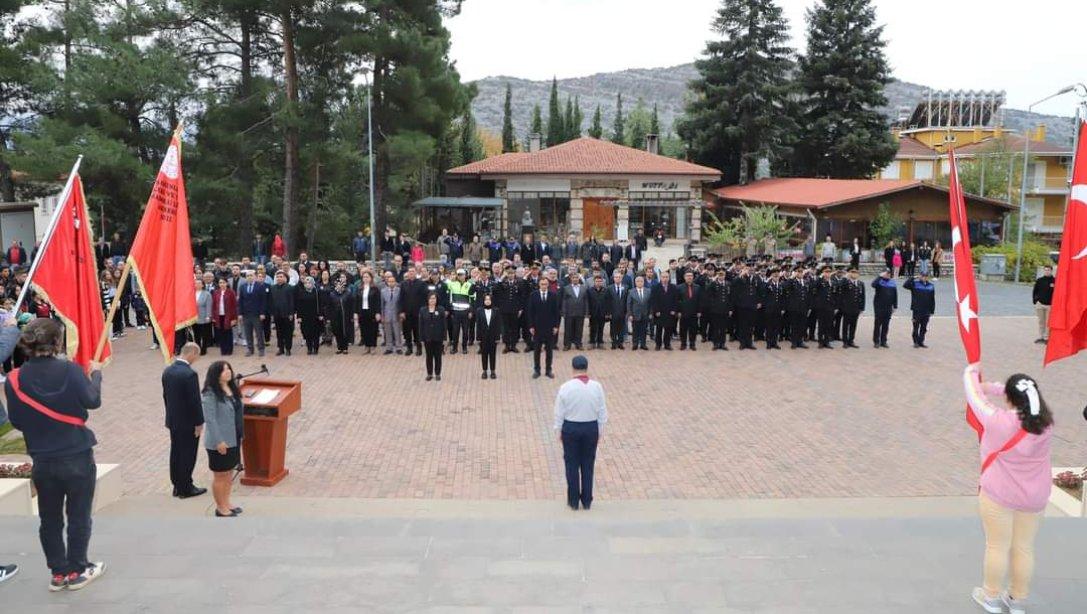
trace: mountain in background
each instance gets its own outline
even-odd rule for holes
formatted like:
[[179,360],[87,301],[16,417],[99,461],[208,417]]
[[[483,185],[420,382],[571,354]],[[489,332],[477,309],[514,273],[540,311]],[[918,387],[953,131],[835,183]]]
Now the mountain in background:
[[[624,116],[628,116],[640,98],[649,110],[657,104],[663,133],[673,132],[673,122],[683,111],[688,82],[699,76],[693,63],[669,67],[627,70],[559,80],[558,87],[563,106],[567,97],[579,96],[585,120],[582,130],[587,131],[597,104],[601,107],[605,138],[611,133],[617,93],[622,93]],[[530,123],[533,105],[540,104],[545,124],[551,81],[536,81],[504,76],[493,76],[476,81],[478,95],[472,105],[474,116],[481,127],[497,135],[501,135],[502,115],[506,83],[511,84],[513,119],[518,142],[525,143]],[[1005,127],[1019,131],[1040,123],[1047,124],[1047,141],[1071,148],[1073,133],[1073,118],[1047,115],[1005,108]],[[913,108],[927,92],[927,86],[894,80],[886,88],[888,104],[882,111],[889,119],[894,118],[902,107]]]

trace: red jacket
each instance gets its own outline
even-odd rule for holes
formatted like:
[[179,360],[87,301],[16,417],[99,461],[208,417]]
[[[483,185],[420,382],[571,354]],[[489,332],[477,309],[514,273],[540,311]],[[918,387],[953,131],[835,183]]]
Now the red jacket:
[[272,248],[271,250],[273,255],[283,258],[286,256],[286,249],[285,244],[282,238],[279,234],[276,234],[273,240]]
[[211,318],[213,325],[219,329],[219,304],[221,295],[225,292],[225,296],[223,299],[227,327],[238,318],[237,311],[237,300],[235,292],[228,288],[224,290],[218,289],[213,291],[212,295]]

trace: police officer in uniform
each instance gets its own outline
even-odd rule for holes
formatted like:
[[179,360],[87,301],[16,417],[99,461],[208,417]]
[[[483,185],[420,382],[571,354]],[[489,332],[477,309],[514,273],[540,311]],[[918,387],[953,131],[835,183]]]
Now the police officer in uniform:
[[502,353],[519,352],[516,346],[520,329],[520,319],[524,303],[523,286],[515,277],[515,272],[512,266],[506,266],[504,273],[504,279],[496,285],[494,292],[494,300],[503,322],[502,331],[504,347]]
[[726,272],[723,268],[716,271],[715,278],[709,282],[706,288],[704,312],[709,323],[709,331],[713,349],[727,351],[726,338],[728,327],[728,318],[731,305],[731,284],[726,278]]
[[886,269],[871,284],[874,290],[873,303],[875,318],[873,333],[873,343],[876,348],[888,348],[887,339],[891,317],[893,313],[897,308],[898,291],[895,281],[891,276],[891,269]]
[[760,301],[762,309],[766,346],[767,350],[780,349],[779,342],[781,336],[782,314],[784,307],[784,287],[780,278],[780,269],[775,267],[769,270],[770,277],[760,286]]
[[736,335],[740,345],[740,349],[755,349],[753,342],[753,331],[756,312],[758,308],[758,280],[751,275],[750,268],[745,264],[741,264],[739,275],[732,283],[732,300],[735,307]]
[[834,314],[837,304],[836,285],[831,276],[831,267],[825,265],[821,270],[820,278],[815,282],[812,292],[812,306],[818,317],[818,349],[829,349],[833,347],[831,343]]
[[803,275],[802,267],[797,267],[793,272],[793,276],[784,283],[784,291],[785,309],[789,322],[789,332],[792,349],[808,347],[803,340],[807,324],[807,317],[810,301],[810,288]]

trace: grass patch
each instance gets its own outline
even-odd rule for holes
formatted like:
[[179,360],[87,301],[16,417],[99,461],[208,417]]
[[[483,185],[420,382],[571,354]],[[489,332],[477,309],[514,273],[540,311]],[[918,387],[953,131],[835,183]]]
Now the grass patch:
[[8,433],[12,431],[14,427],[9,423],[0,426],[0,455],[11,454],[26,454],[25,442],[21,436],[17,436],[13,438],[6,437]]

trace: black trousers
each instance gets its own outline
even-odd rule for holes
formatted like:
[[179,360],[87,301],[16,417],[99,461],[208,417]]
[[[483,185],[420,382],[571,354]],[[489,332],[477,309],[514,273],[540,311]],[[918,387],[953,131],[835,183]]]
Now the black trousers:
[[753,347],[753,339],[752,339],[755,316],[755,309],[748,307],[736,307],[736,335],[741,347]]
[[793,347],[797,347],[803,342],[807,324],[807,311],[791,311],[787,313],[789,321],[790,342]]
[[277,346],[279,350],[291,350],[293,346],[294,322],[294,317],[286,317],[276,316],[274,319],[277,342]]
[[711,341],[715,347],[722,347],[726,344],[726,340],[728,325],[728,313],[714,313],[703,319],[708,321],[708,325]]
[[552,371],[553,357],[553,351],[555,340],[555,335],[552,330],[537,330],[535,335],[532,340],[533,344],[533,358],[534,372],[540,373],[540,359],[541,351],[545,352],[546,368],[546,372],[550,373]]
[[782,317],[780,311],[775,311],[764,312],[765,335],[765,339],[767,347],[778,347],[781,333]]
[[512,349],[516,347],[518,340],[520,328],[519,317],[516,312],[509,313],[501,313],[503,324],[503,343],[507,349]]
[[833,340],[834,316],[834,309],[825,308],[817,310],[818,322],[818,340],[820,345],[827,345]]
[[842,340],[842,334],[843,312],[840,310],[835,310],[834,315],[832,333],[832,340],[839,341],[837,340]]
[[589,508],[593,500],[593,482],[595,458],[599,437],[599,427],[597,421],[585,422],[576,422],[564,421],[561,432],[567,485],[567,504],[576,508],[579,503],[585,508]]
[[609,330],[610,340],[615,347],[622,347],[625,340],[627,329],[627,320],[624,318],[610,320]]
[[605,320],[604,316],[591,316],[589,319],[589,344],[603,344],[603,332]]
[[564,319],[564,336],[563,343],[565,348],[571,345],[580,346],[582,343],[582,337],[584,325],[584,316],[566,316]]
[[197,323],[192,326],[196,342],[201,348],[201,355],[205,355],[209,346],[210,348],[214,341],[213,325],[210,321],[206,323]]
[[849,345],[854,343],[857,324],[859,316],[859,313],[843,313],[842,326],[842,340]]
[[927,327],[930,317],[929,315],[913,315],[913,329],[912,333],[914,344],[924,344],[925,339],[927,332]]
[[441,375],[442,367],[443,342],[424,342],[425,354],[425,358],[427,373],[429,375]]
[[418,333],[418,315],[405,312],[405,317],[402,323],[402,334],[405,347],[411,349],[412,345],[421,343]]
[[886,344],[890,321],[892,315],[892,311],[875,311],[875,320],[873,332],[873,343],[879,345]]
[[218,325],[215,329],[215,336],[222,356],[232,355],[234,344],[234,337],[233,330],[229,323],[225,318],[220,316],[219,318]]
[[633,331],[632,348],[645,348],[646,344],[649,321],[647,319],[643,320],[633,320]]
[[450,333],[450,337],[453,351],[456,351],[458,347],[458,339],[460,339],[460,347],[467,347],[470,327],[469,316],[468,310],[462,310],[458,311],[454,310],[452,313],[451,322],[452,328]]
[[699,332],[699,319],[696,314],[681,316],[679,324],[680,340],[682,346],[686,346],[695,347],[696,342]]
[[671,338],[675,323],[675,317],[667,314],[663,314],[655,318],[655,344],[657,348],[664,347],[671,348]]
[[813,340],[817,339],[817,334],[818,312],[813,309],[807,314],[806,329],[807,340]]
[[[84,571],[89,565],[87,553],[92,527],[91,515],[93,498],[96,486],[96,470],[93,452],[89,450],[66,457],[46,459],[35,459],[32,470],[32,480],[37,493],[38,513],[40,521],[39,538],[47,563],[53,575]],[[64,538],[65,525],[65,514],[67,522],[67,545]]]
[[170,429],[170,478],[174,488],[183,493],[190,491],[193,487],[192,473],[195,467],[199,441],[193,429]]
[[489,371],[494,372],[496,363],[497,344],[492,342],[491,343],[480,341],[481,361],[483,371]]

